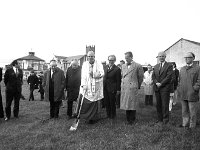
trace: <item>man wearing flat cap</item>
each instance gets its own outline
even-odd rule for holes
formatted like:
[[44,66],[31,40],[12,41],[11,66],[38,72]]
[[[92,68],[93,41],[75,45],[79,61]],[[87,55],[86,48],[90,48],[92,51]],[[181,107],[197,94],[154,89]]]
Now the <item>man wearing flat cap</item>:
[[159,125],[168,124],[169,120],[169,105],[170,95],[171,83],[171,79],[173,71],[173,68],[171,64],[165,61],[166,55],[167,54],[163,51],[159,52],[157,57],[159,62],[159,63],[154,66],[154,70],[152,76],[154,87],[155,94],[156,98],[157,106],[156,105],[157,110],[158,120],[155,122]]
[[197,103],[199,100],[200,79],[200,66],[193,63],[195,57],[194,53],[190,52],[184,56],[186,64],[186,65],[181,68],[180,71],[179,78],[179,82],[177,91],[178,93],[178,97],[181,101],[182,107],[182,125],[181,125],[178,127],[194,128],[196,127],[197,113]]

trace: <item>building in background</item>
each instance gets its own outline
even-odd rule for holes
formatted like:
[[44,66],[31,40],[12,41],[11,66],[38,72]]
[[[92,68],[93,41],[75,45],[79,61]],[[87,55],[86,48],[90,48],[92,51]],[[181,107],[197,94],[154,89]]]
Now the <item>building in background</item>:
[[199,64],[200,58],[200,43],[198,42],[192,41],[185,39],[182,38],[175,43],[165,50],[167,57],[166,56],[166,61],[171,62],[175,62],[177,66],[177,68],[179,68],[185,65],[185,61],[184,56],[187,52],[193,52],[195,55],[195,59],[194,63],[195,63]]
[[86,53],[83,55],[70,56],[68,57],[64,56],[60,56],[54,55],[54,56],[53,60],[54,58],[57,62],[57,66],[65,72],[66,72],[71,63],[71,62],[73,59],[77,59],[79,63],[80,66],[82,66],[83,62],[86,61],[87,57],[88,50],[89,51],[94,51],[95,53],[95,45],[93,46],[87,46],[86,44]]
[[37,73],[40,73],[38,72],[43,71],[47,69],[47,66],[44,60],[36,56],[35,57],[35,52],[29,52],[29,55],[27,56],[22,57],[17,59],[19,63],[22,70],[23,70],[24,76],[25,78],[29,76],[30,75],[30,71],[33,70]]

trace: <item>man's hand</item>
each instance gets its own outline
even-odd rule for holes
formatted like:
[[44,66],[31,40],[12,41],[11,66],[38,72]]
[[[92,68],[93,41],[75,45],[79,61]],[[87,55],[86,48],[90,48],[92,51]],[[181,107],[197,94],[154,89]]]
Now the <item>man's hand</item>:
[[161,85],[161,83],[156,83],[156,86],[159,88]]
[[85,92],[87,90],[87,86],[85,85],[82,86],[82,87]]
[[93,74],[94,78],[94,79],[98,79],[101,78],[101,74],[98,72],[96,72]]
[[118,95],[122,92],[119,91],[118,90],[116,94]]

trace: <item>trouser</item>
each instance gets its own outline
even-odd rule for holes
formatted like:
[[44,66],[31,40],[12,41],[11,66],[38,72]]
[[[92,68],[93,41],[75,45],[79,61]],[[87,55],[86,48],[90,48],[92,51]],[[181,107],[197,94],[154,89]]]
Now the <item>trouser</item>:
[[44,98],[44,92],[40,92],[41,100],[45,99]]
[[149,105],[153,106],[153,95],[145,95],[145,105]]
[[55,101],[50,101],[50,117],[53,118],[58,118],[59,114],[59,111],[60,105],[62,101],[58,101],[54,102]]
[[156,109],[157,107],[158,120],[166,124],[167,123],[169,122],[169,105],[170,93],[168,92],[162,91],[164,92],[156,91],[155,93],[157,104]]
[[119,108],[120,108],[120,98],[121,94],[117,94],[116,97],[116,107]]
[[32,99],[34,102],[34,97],[33,93],[34,91],[34,87],[30,87],[30,92],[29,101]]
[[136,110],[126,110],[126,116],[128,123],[133,123],[135,121],[136,117]]
[[73,101],[69,101],[67,102],[68,106],[67,111],[67,115],[70,117],[72,117],[72,113],[73,105]]
[[20,92],[15,90],[16,91],[7,91],[6,89],[6,108],[5,106],[6,117],[9,119],[11,115],[11,105],[14,98],[14,106],[13,111],[14,117],[18,117],[19,111],[19,103],[21,95],[21,90]]
[[197,115],[197,102],[190,102],[186,100],[182,100],[184,101],[181,101],[182,107],[182,114],[183,124],[181,125],[185,126],[189,126],[191,128],[196,127]]
[[116,117],[116,93],[112,93],[105,90],[104,94],[105,92],[105,98],[104,96],[105,100],[105,105],[106,103],[105,107],[106,106],[107,117],[113,119]]
[[1,88],[1,84],[0,87],[0,118],[4,118],[3,104],[2,101]]

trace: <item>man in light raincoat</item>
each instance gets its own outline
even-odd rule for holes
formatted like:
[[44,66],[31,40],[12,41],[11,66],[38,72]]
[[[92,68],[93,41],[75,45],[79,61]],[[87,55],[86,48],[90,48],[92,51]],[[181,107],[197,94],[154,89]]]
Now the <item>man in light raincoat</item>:
[[126,52],[125,54],[125,58],[127,63],[122,65],[122,73],[121,90],[121,94],[120,109],[126,110],[126,115],[128,124],[131,125],[133,124],[136,118],[136,111],[138,107],[138,90],[139,90],[143,80],[144,73],[143,69],[141,65],[137,63],[132,60],[133,58],[132,52]]

